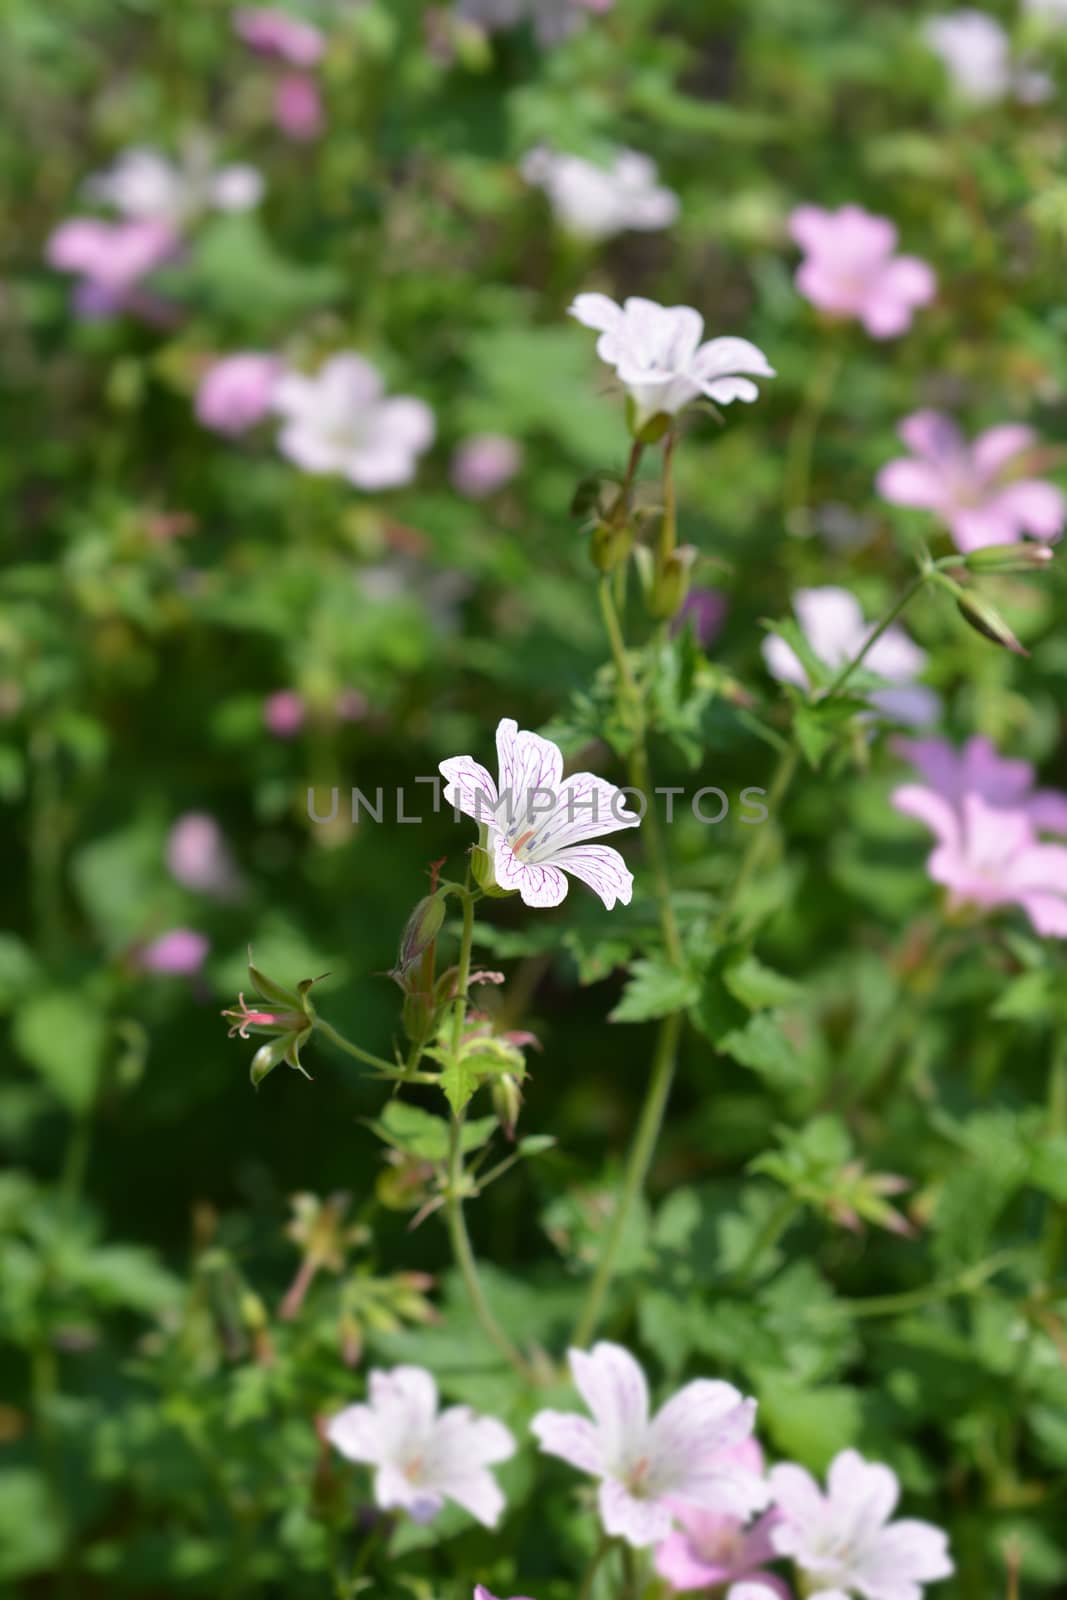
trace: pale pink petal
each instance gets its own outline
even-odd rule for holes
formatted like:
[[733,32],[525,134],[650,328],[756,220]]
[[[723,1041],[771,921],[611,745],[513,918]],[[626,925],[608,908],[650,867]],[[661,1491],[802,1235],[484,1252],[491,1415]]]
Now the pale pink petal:
[[1013,461],[1015,457],[1035,444],[1036,436],[1031,428],[1021,424],[1001,424],[985,430],[974,439],[972,449],[974,464],[987,479],[994,477]]
[[622,323],[624,314],[622,308],[608,297],[599,293],[583,293],[576,296],[569,309],[569,314],[585,326],[604,333],[615,333]]
[[1057,486],[1035,479],[1013,482],[1001,490],[997,502],[1003,513],[1014,520],[1023,531],[1041,540],[1054,540],[1061,536],[1067,515],[1067,500]]
[[890,1519],[899,1499],[899,1481],[891,1468],[879,1463],[868,1463],[856,1450],[846,1450],[838,1454],[830,1465],[827,1481],[829,1498],[836,1504],[849,1508],[857,1524],[867,1528],[877,1528]]
[[869,696],[870,704],[887,718],[910,727],[924,727],[935,723],[941,715],[942,707],[940,696],[930,688],[919,684],[909,684],[873,691]]
[[881,274],[878,283],[879,293],[913,308],[927,304],[935,297],[937,290],[937,276],[928,263],[914,256],[901,255],[890,261]]
[[561,850],[550,859],[552,865],[578,878],[594,890],[609,911],[618,902],[628,906],[632,899],[633,877],[619,852],[612,847],[591,844],[582,846],[570,846]]
[[893,504],[939,511],[945,502],[946,494],[944,480],[940,472],[929,463],[905,458],[898,458],[886,464],[876,476],[876,489],[881,498]]
[[783,1520],[776,1524],[770,1533],[774,1550],[781,1555],[792,1555],[802,1548],[805,1529],[819,1519],[824,1505],[824,1499],[816,1482],[806,1470],[788,1462],[772,1468],[769,1479],[774,1504],[783,1514]]
[[368,1387],[370,1402],[377,1416],[379,1431],[384,1445],[387,1449],[414,1436],[425,1434],[432,1426],[437,1410],[437,1389],[432,1375],[424,1368],[412,1366],[398,1366],[388,1372],[374,1370],[369,1374]]
[[1002,758],[990,739],[982,735],[972,735],[963,747],[959,760],[959,797],[970,791],[978,792],[988,803],[1009,807],[1024,800],[1033,783],[1035,770],[1027,760]]
[[432,1459],[435,1470],[447,1478],[455,1473],[508,1460],[515,1454],[516,1443],[511,1431],[498,1419],[473,1413],[469,1407],[461,1405],[447,1408],[435,1422],[431,1444],[426,1459]]
[[946,1535],[942,1530],[928,1523],[912,1519],[902,1519],[881,1532],[869,1562],[861,1564],[859,1575],[888,1600],[910,1600],[910,1595],[921,1596],[920,1586],[953,1575],[954,1567],[949,1555]]
[[770,674],[780,682],[787,682],[806,689],[809,683],[808,675],[796,653],[788,643],[778,635],[771,634],[763,640],[761,648],[765,663]]
[[609,1535],[622,1538],[633,1547],[641,1548],[656,1544],[667,1536],[671,1529],[671,1515],[661,1500],[636,1499],[618,1480],[609,1480],[601,1484],[598,1494],[598,1501],[603,1528]]
[[963,553],[991,546],[1017,542],[1018,532],[1014,518],[1006,513],[999,497],[983,507],[953,510],[946,518],[956,546]]
[[377,1418],[369,1406],[357,1404],[346,1408],[331,1417],[326,1426],[326,1436],[346,1459],[358,1462],[373,1462],[378,1458],[382,1447],[381,1434]]
[[490,1528],[495,1527],[505,1506],[505,1497],[491,1473],[485,1470],[468,1472],[458,1476],[452,1475],[442,1488],[447,1497],[467,1511],[481,1524]]
[[932,465],[943,468],[957,463],[965,454],[966,446],[962,434],[953,419],[944,413],[928,408],[911,414],[900,423],[897,431],[900,437],[914,452]]
[[555,801],[560,789],[563,761],[559,747],[529,730],[519,730],[513,719],[503,719],[498,726],[496,737],[499,766],[499,787],[500,799],[509,815],[533,825],[537,822],[539,815],[545,815],[543,799],[550,796]]
[[419,1484],[415,1484],[402,1469],[392,1462],[380,1466],[374,1476],[374,1496],[376,1504],[383,1510],[402,1509],[417,1523],[428,1523],[439,1513],[444,1503],[444,1496]]
[[654,1561],[655,1569],[675,1591],[703,1589],[725,1581],[730,1577],[729,1569],[719,1561],[709,1562],[701,1558],[685,1533],[676,1530],[657,1546]]
[[582,772],[570,776],[559,786],[555,811],[538,822],[535,840],[531,842],[531,852],[540,858],[555,860],[556,854],[561,848],[640,824],[641,818],[629,808],[627,797],[614,785],[590,773]]
[[542,1451],[561,1458],[580,1471],[599,1477],[606,1471],[598,1430],[588,1419],[576,1414],[545,1410],[536,1414],[530,1424],[531,1431],[538,1440]]
[[[728,1460],[719,1465],[712,1457],[752,1434],[756,1402],[744,1399],[734,1386],[721,1380],[696,1380],[684,1386],[663,1406],[652,1421],[649,1440],[656,1483],[665,1491],[696,1505],[707,1504],[704,1493],[695,1494],[687,1492],[695,1483],[703,1484],[708,1472],[720,1475],[743,1471]],[[767,1503],[764,1493],[759,1505],[746,1508],[759,1510]],[[730,1504],[715,1509],[733,1510]]]
[[379,408],[377,425],[386,435],[390,442],[412,452],[419,452],[426,449],[433,441],[435,434],[435,416],[429,405],[417,398],[402,396],[386,400]]
[[441,762],[438,769],[446,780],[443,792],[446,803],[480,823],[491,824],[494,820],[498,797],[496,786],[489,772],[470,756],[458,756]]
[[793,598],[794,609],[801,627],[816,657],[827,666],[832,668],[841,666],[857,652],[870,630],[865,620],[859,603],[851,592],[833,585],[798,590]]
[[604,1458],[609,1461],[625,1457],[631,1446],[641,1444],[648,1423],[649,1403],[647,1384],[641,1367],[624,1347],[601,1340],[589,1353],[573,1348],[567,1354],[575,1384],[600,1430]]
[[791,238],[806,252],[816,252],[821,246],[828,234],[828,225],[832,225],[832,214],[819,207],[805,204],[796,207],[791,213],[788,220],[788,227]]
[[1027,815],[1034,826],[1038,829],[1056,833],[1067,834],[1067,795],[1051,790],[1038,790],[1026,802]]
[[1044,937],[1067,938],[1067,898],[1060,898],[1055,895],[1035,892],[1028,892],[1020,897],[1020,903],[1027,914],[1036,932]]
[[944,739],[913,739],[901,737],[893,741],[893,750],[917,768],[929,787],[937,790],[947,798],[954,798],[958,791],[960,778],[961,762],[954,747]]

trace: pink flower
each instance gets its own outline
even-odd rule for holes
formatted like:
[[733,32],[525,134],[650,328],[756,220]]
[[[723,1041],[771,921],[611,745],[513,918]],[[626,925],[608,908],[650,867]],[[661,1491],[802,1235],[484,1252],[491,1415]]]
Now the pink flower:
[[265,725],[276,737],[286,739],[294,737],[301,730],[306,718],[306,706],[302,696],[294,690],[279,690],[267,697],[264,703],[263,712]]
[[609,911],[618,902],[631,903],[633,878],[620,854],[614,848],[589,842],[600,835],[639,825],[641,818],[627,810],[623,792],[604,780],[585,772],[562,779],[563,759],[559,746],[529,731],[519,731],[514,719],[501,719],[496,731],[500,789],[485,768],[468,755],[442,760],[439,769],[447,781],[443,796],[455,809],[477,821],[483,830],[496,885],[507,891],[518,891],[525,905],[543,908],[560,904],[568,893],[568,872],[593,888]]
[[138,960],[144,970],[166,975],[189,976],[199,972],[210,946],[208,939],[198,932],[185,928],[176,928],[162,935],[140,950]]
[[1067,833],[1067,795],[1032,789],[1033,769],[1025,762],[1003,761],[988,742],[975,737],[960,755],[940,741],[901,742],[899,748],[913,759],[930,786],[911,784],[898,787],[891,796],[895,809],[927,825],[939,843],[926,864],[931,879],[949,889],[951,903],[989,909],[1015,904],[1022,906],[1038,934],[1067,939],[1067,847],[1042,841],[1037,832],[1041,828]]
[[347,687],[338,692],[334,705],[334,713],[340,721],[362,721],[370,709],[367,697],[359,690],[352,687]]
[[959,752],[945,740],[899,738],[894,745],[896,751],[915,766],[927,785],[951,805],[958,806],[966,794],[976,794],[991,806],[1023,812],[1037,830],[1067,835],[1067,795],[1055,790],[1034,788],[1035,774],[1033,766],[1025,760],[1002,758],[990,740],[978,735],[971,737]]
[[450,475],[453,485],[459,493],[476,501],[490,496],[506,485],[520,469],[522,462],[522,449],[515,440],[504,435],[490,434],[479,434],[466,439],[456,449],[451,460]]
[[372,1371],[368,1379],[369,1403],[350,1406],[331,1417],[326,1431],[330,1441],[346,1459],[375,1467],[374,1498],[381,1509],[404,1509],[417,1523],[433,1520],[448,1499],[454,1501],[485,1526],[495,1527],[505,1506],[504,1496],[488,1467],[511,1458],[516,1446],[510,1431],[497,1419],[475,1415],[468,1406],[453,1406],[439,1413],[437,1388],[430,1372],[417,1366],[399,1366],[388,1372]]
[[695,637],[702,648],[707,648],[717,636],[725,619],[728,608],[727,598],[720,591],[706,587],[692,588],[672,622],[672,633],[680,632],[687,622],[691,624]]
[[532,1419],[531,1429],[545,1451],[600,1480],[599,1507],[604,1530],[638,1548],[659,1543],[671,1533],[674,1504],[678,1501],[744,1519],[768,1503],[767,1487],[760,1475],[727,1456],[728,1448],[751,1435],[756,1406],[725,1381],[691,1381],[651,1418],[647,1385],[643,1371],[628,1350],[602,1341],[588,1353],[572,1348],[569,1360],[574,1381],[594,1418],[543,1410]]
[[987,546],[1016,543],[1026,535],[1042,540],[1058,539],[1067,520],[1067,499],[1058,488],[1025,473],[1028,456],[1037,440],[1031,429],[1021,424],[1000,424],[985,431],[969,444],[951,418],[934,410],[922,410],[906,418],[897,430],[914,455],[891,461],[881,469],[877,479],[878,493],[889,502],[931,510],[947,525],[959,550],[966,552]]
[[325,114],[320,91],[315,79],[306,73],[288,72],[279,78],[275,88],[274,105],[275,120],[279,129],[291,139],[298,141],[309,141],[321,135],[325,125]]
[[57,226],[46,243],[46,261],[56,269],[79,276],[78,298],[87,314],[105,314],[124,309],[137,284],[175,255],[179,241],[170,224],[156,220],[110,222],[94,218],[73,218]]
[[896,1475],[885,1465],[867,1463],[855,1450],[845,1450],[831,1462],[825,1496],[809,1473],[794,1464],[780,1465],[771,1471],[771,1485],[781,1517],[771,1535],[777,1553],[792,1558],[805,1575],[804,1591],[809,1600],[844,1600],[851,1594],[866,1600],[922,1600],[923,1585],[953,1574],[945,1533],[931,1524],[911,1519],[889,1523],[900,1493]]
[[[941,705],[936,693],[914,681],[925,668],[926,656],[900,625],[891,625],[866,654],[862,667],[893,685],[867,695],[870,704],[893,719],[915,726],[935,721]],[[874,625],[866,621],[858,601],[849,591],[836,586],[797,590],[792,603],[800,627],[815,657],[833,672],[857,657]],[[778,635],[769,635],[763,643],[764,660],[774,678],[805,688],[810,687],[807,670],[792,647]]]
[[206,427],[230,436],[236,436],[252,428],[269,414],[275,387],[281,372],[281,364],[276,357],[258,352],[243,352],[219,359],[209,367],[201,379],[196,393],[195,410],[198,420]]
[[314,377],[289,372],[278,384],[273,397],[274,408],[287,419],[277,441],[281,453],[309,473],[341,475],[360,488],[375,490],[405,485],[414,478],[418,456],[431,445],[435,431],[434,413],[422,400],[409,396],[385,397],[382,378],[370,362],[355,354],[337,354],[326,360]]
[[252,49],[262,55],[275,57],[302,68],[312,67],[320,61],[325,50],[325,37],[318,28],[281,10],[270,8],[241,8],[233,15],[234,32]]
[[806,255],[794,279],[799,290],[815,307],[837,317],[858,318],[873,337],[881,339],[899,336],[910,326],[914,309],[934,299],[937,279],[929,264],[913,256],[895,254],[898,234],[893,222],[850,204],[833,213],[812,205],[802,205],[793,210],[789,220],[790,234]]
[[[679,1525],[655,1550],[655,1569],[677,1591],[704,1589],[751,1577],[767,1584],[779,1599],[788,1594],[779,1579],[759,1569],[777,1558],[769,1535],[778,1514],[771,1509],[746,1531],[746,1519],[720,1510],[699,1509],[680,1501],[671,1508]],[[762,1478],[763,1456],[757,1441],[750,1437],[721,1451],[717,1459],[724,1466],[733,1465]]]
[[179,817],[170,830],[166,846],[166,858],[168,869],[175,880],[185,888],[223,900],[232,899],[240,890],[240,878],[219,824],[209,813],[189,812]]

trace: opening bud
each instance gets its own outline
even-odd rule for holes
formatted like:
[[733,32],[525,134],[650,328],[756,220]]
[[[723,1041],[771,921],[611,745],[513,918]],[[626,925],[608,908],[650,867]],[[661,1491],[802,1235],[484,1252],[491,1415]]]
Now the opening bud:
[[419,901],[410,915],[401,938],[396,965],[391,975],[403,985],[405,979],[437,937],[445,920],[445,892],[438,891]]
[[1022,657],[1028,657],[1029,653],[1016,637],[996,608],[983,598],[969,591],[961,591],[957,599],[957,607],[965,622],[984,637]]
[[1048,565],[1054,558],[1054,551],[1047,545],[1030,541],[1016,544],[988,546],[972,551],[965,556],[962,564],[970,571],[987,573],[1006,572],[1016,572],[1041,568]]

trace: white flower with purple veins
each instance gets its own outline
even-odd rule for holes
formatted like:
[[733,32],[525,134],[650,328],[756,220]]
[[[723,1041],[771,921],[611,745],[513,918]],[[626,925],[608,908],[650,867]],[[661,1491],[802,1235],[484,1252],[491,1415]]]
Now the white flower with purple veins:
[[164,222],[178,230],[207,211],[236,212],[253,208],[263,196],[264,184],[260,172],[246,164],[215,167],[209,142],[195,139],[186,145],[181,160],[175,163],[154,149],[136,147],[123,152],[110,169],[89,179],[85,187],[88,197],[111,206],[130,220]]
[[272,407],[287,419],[277,441],[280,452],[308,473],[341,475],[358,487],[371,491],[408,484],[415,476],[417,457],[431,445],[436,430],[431,407],[415,397],[385,397],[383,380],[373,364],[356,354],[337,354],[326,361],[313,378],[290,372],[273,389]]
[[687,306],[667,307],[640,297],[628,297],[622,307],[601,293],[578,294],[568,312],[584,325],[600,332],[596,353],[615,370],[637,408],[636,426],[660,414],[673,416],[701,395],[721,405],[737,400],[753,402],[759,394],[752,377],[775,377],[764,353],[746,339],[722,336],[702,343],[704,324],[699,312]]
[[678,217],[679,203],[676,193],[658,183],[658,170],[651,158],[630,149],[618,149],[609,167],[599,166],[579,156],[536,147],[523,158],[519,171],[529,184],[543,189],[560,224],[574,236],[598,242],[628,230],[653,231],[668,227]]
[[468,755],[441,761],[445,799],[457,810],[480,823],[498,887],[518,892],[526,906],[545,907],[560,905],[568,891],[567,873],[591,886],[609,910],[618,902],[631,903],[633,878],[620,854],[612,847],[588,842],[604,834],[639,825],[641,818],[627,809],[623,791],[590,773],[577,773],[563,780],[563,756],[557,745],[529,731],[520,731],[514,719],[502,719],[496,733],[500,788],[486,769]]
[[807,1471],[791,1464],[777,1466],[770,1474],[773,1496],[782,1518],[771,1533],[778,1554],[792,1558],[805,1575],[804,1591],[809,1600],[845,1600],[852,1595],[864,1600],[922,1600],[923,1585],[950,1576],[954,1570],[943,1531],[917,1519],[889,1522],[900,1494],[897,1477],[887,1466],[869,1463],[853,1449],[840,1453],[830,1465],[826,1495]]
[[686,1385],[652,1417],[644,1372],[629,1352],[614,1343],[599,1342],[590,1353],[572,1349],[568,1356],[574,1381],[593,1418],[542,1410],[530,1424],[544,1452],[561,1457],[574,1467],[600,1480],[599,1505],[604,1531],[639,1548],[665,1540],[673,1525],[672,1506],[676,1501],[729,1513],[743,1520],[768,1505],[767,1482],[722,1452],[752,1434],[756,1404],[724,1381],[698,1380]]
[[369,1403],[349,1406],[329,1419],[326,1436],[345,1458],[375,1467],[374,1492],[377,1505],[384,1510],[402,1509],[420,1524],[432,1520],[450,1499],[487,1527],[495,1527],[506,1501],[489,1467],[509,1459],[516,1451],[513,1436],[499,1420],[476,1415],[464,1404],[438,1412],[438,1396],[434,1379],[425,1368],[401,1365],[388,1372],[372,1371],[368,1378]]
[[[866,696],[870,704],[888,716],[906,724],[920,726],[934,721],[940,712],[940,698],[931,690],[914,682],[926,665],[926,655],[899,625],[891,625],[865,655],[861,668],[887,680],[892,687],[876,690]],[[814,655],[831,671],[844,667],[859,654],[875,625],[866,621],[858,601],[848,590],[834,586],[797,590],[792,602],[799,625]],[[793,648],[782,638],[774,634],[765,640],[762,647],[767,668],[776,679],[807,689],[810,685],[807,671]]]

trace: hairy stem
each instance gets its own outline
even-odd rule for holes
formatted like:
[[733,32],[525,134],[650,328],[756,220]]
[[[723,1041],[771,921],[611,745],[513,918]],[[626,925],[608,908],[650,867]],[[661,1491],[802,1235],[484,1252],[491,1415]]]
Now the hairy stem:
[[471,1309],[488,1340],[523,1377],[529,1376],[527,1363],[497,1321],[486,1299],[463,1214],[463,1193],[465,1180],[462,1147],[463,1115],[453,1114],[450,1131],[446,1215],[447,1226],[455,1262],[460,1272]]
[[320,1033],[337,1047],[349,1055],[365,1064],[395,1076],[398,1072],[397,1065],[364,1050],[350,1041],[341,1034],[320,1015],[316,1015],[314,1025],[315,1031]]
[[672,1086],[683,1017],[681,1012],[674,1012],[661,1021],[647,1092],[634,1140],[628,1159],[622,1187],[611,1221],[603,1249],[573,1336],[573,1343],[580,1348],[589,1343],[601,1318],[605,1299],[615,1274],[618,1258],[632,1207],[643,1189],[653,1158]]

